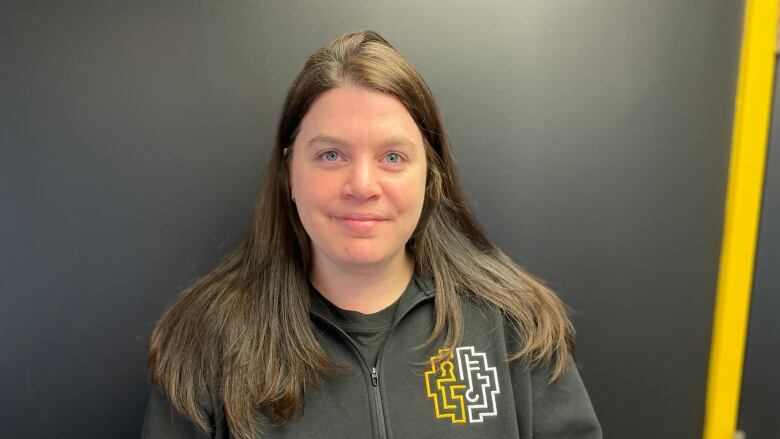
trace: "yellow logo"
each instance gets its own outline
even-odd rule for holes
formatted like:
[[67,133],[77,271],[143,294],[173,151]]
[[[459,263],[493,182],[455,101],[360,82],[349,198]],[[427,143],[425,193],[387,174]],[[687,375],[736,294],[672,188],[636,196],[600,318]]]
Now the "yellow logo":
[[[453,356],[452,352],[448,349],[440,349],[438,355],[430,358],[431,369],[425,373],[427,396],[433,399],[436,417],[440,419],[449,418],[452,423],[465,423],[465,407],[463,396],[466,386],[458,383],[454,373],[454,365],[451,360]],[[434,361],[438,358],[448,358],[441,363],[437,372]]]
[[[474,346],[458,347],[454,353],[448,349],[439,349],[438,354],[429,358],[430,369],[424,373],[427,396],[433,400],[436,419],[448,419],[454,424],[472,423],[483,422],[485,416],[497,416],[497,406],[496,399],[500,392],[496,368],[489,366],[486,355],[475,351]],[[437,367],[436,360],[442,360]]]

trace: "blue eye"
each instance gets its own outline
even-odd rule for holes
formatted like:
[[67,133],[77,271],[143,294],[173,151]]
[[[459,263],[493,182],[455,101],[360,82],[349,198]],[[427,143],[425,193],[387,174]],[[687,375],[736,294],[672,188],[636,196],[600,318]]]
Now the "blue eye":
[[327,161],[335,161],[338,157],[338,152],[334,151],[328,151],[324,153],[323,152],[322,157]]
[[395,164],[399,163],[403,159],[402,158],[399,153],[392,152],[387,154],[387,158],[389,163]]

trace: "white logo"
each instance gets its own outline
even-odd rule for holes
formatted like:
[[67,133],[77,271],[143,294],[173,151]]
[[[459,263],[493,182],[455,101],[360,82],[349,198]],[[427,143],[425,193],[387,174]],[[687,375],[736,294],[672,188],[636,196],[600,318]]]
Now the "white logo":
[[[483,422],[485,416],[497,416],[497,407],[496,398],[500,392],[496,368],[489,365],[485,353],[476,352],[474,346],[456,347],[455,356],[448,349],[440,349],[438,353],[430,358],[431,369],[425,373],[427,396],[433,400],[436,417],[440,419],[448,419],[453,423],[474,423]],[[444,359],[436,369],[434,362],[439,359]]]

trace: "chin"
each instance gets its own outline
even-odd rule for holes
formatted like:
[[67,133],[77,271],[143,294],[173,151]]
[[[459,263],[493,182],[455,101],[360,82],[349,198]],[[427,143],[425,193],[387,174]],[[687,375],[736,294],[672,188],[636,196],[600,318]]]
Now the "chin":
[[369,249],[362,246],[350,247],[345,248],[342,254],[342,259],[345,263],[356,264],[365,264],[367,265],[381,263],[391,256],[386,251],[382,251],[376,248],[376,245],[372,245]]
[[343,262],[348,264],[363,265],[371,265],[380,263],[385,260],[384,255],[366,254],[346,254],[348,255],[343,255],[342,260]]

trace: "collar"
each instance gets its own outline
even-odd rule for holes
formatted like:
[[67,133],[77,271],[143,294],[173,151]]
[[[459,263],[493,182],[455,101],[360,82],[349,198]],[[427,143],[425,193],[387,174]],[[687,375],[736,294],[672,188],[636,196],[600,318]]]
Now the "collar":
[[[416,267],[409,282],[415,283],[412,286],[413,290],[402,296],[398,305],[395,317],[394,324],[404,317],[406,314],[419,304],[431,299],[435,296],[435,285],[433,279],[429,276],[422,273]],[[316,290],[309,280],[310,315],[311,315],[332,325],[335,317],[326,304],[316,298]]]

